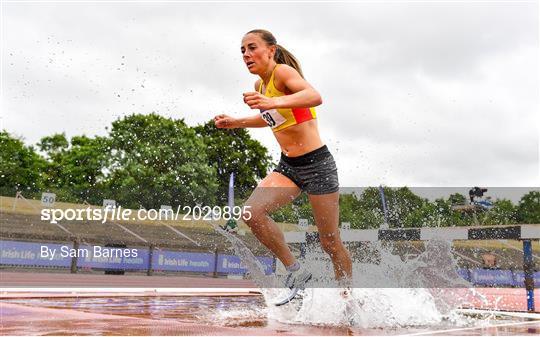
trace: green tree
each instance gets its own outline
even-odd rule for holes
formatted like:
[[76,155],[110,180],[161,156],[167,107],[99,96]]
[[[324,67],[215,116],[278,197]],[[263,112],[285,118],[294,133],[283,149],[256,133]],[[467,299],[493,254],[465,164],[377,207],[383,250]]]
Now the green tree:
[[359,197],[356,193],[344,194],[340,195],[340,222],[349,222],[352,229],[361,229],[378,228],[384,221],[384,215],[381,208],[376,205],[379,200],[376,199],[371,201],[367,200],[367,194],[374,198],[379,198],[378,190],[372,190],[377,191],[377,195],[371,191],[365,191]]
[[54,134],[51,136],[46,136],[42,138],[38,144],[39,149],[47,154],[48,158],[54,160],[58,156],[59,156],[69,147],[69,143],[64,133],[60,134]]
[[253,140],[246,129],[217,129],[212,120],[205,124],[195,127],[195,131],[203,140],[206,146],[206,151],[208,164],[216,168],[219,187],[217,195],[220,202],[226,203],[227,199],[227,194],[230,174],[234,172],[235,178],[235,194],[241,198],[246,198],[257,185],[257,180],[261,179],[266,176],[271,160],[269,155],[267,149],[256,140]]
[[110,171],[106,181],[110,196],[118,201],[125,207],[134,207],[156,208],[163,204],[192,206],[196,204],[214,205],[218,185],[215,168],[209,165],[206,153],[206,147],[202,137],[198,136],[193,128],[188,127],[183,120],[175,120],[154,114],[144,115],[138,115],[134,114],[113,122],[110,134],[110,141],[112,160]]
[[451,194],[448,199],[452,206],[453,205],[465,205],[467,200],[467,198],[463,195],[459,193],[453,193],[455,194]]
[[8,196],[14,196],[16,191],[22,191],[26,197],[31,197],[36,196],[43,189],[44,183],[42,172],[46,164],[45,160],[35,151],[33,147],[25,146],[22,140],[16,138],[10,135],[6,130],[0,131],[0,194]]
[[279,222],[293,223],[297,223],[299,218],[297,210],[296,206],[295,208],[292,203],[290,203],[276,210],[270,214],[271,217],[274,221]]
[[356,198],[358,202],[354,202],[353,216],[350,220],[352,228],[366,229],[373,228],[378,228],[385,222],[383,209],[382,207],[380,195],[378,188],[374,187],[368,187]]
[[[410,213],[422,206],[425,201],[424,199],[416,195],[408,188],[404,187],[394,189],[387,187],[383,187],[388,213],[388,220],[390,227],[396,228],[405,226],[405,220]],[[363,191],[359,199],[360,207],[364,214],[362,221],[378,221],[382,217],[384,223],[384,214],[379,189],[374,187],[369,187]],[[369,227],[375,227],[375,224],[370,223]]]
[[432,202],[425,200],[421,207],[418,208],[409,213],[405,220],[405,227],[438,227],[459,226],[472,225],[473,214],[469,213],[457,211],[453,209],[455,198],[454,200],[451,195],[447,200],[439,198]]
[[540,191],[531,191],[523,196],[520,201],[517,207],[517,220],[522,223],[527,224],[540,224]]
[[62,165],[62,161],[65,151],[67,151],[69,147],[69,142],[64,133],[60,134],[55,134],[43,137],[37,145],[40,150],[44,153],[48,163],[44,169],[44,175],[46,188],[51,191],[53,190],[57,193],[61,194],[58,199],[69,198],[67,199],[72,199],[72,197],[68,192],[66,196],[58,190],[63,187],[62,176],[63,167]]
[[441,217],[439,214],[437,206],[435,203],[425,202],[419,207],[408,214],[404,221],[404,227],[436,227],[441,225]]
[[381,210],[377,208],[373,209],[366,209],[360,208],[355,212],[355,216],[351,222],[351,228],[357,229],[368,229],[379,228],[383,224],[385,220],[384,218],[384,214]]
[[360,209],[358,199],[354,193],[348,194],[341,194],[339,199],[340,215],[340,223],[344,222],[348,222],[351,224],[351,228],[359,228],[361,227],[358,221],[358,217],[357,215]]
[[100,137],[90,138],[86,136],[74,136],[69,143],[63,134],[55,134],[55,135],[42,138],[38,146],[47,154],[48,162],[46,169],[47,185],[48,189],[57,193],[59,199],[66,201],[80,202],[87,201],[91,203],[100,203],[102,198],[103,182],[108,165],[110,161],[110,148],[108,139],[104,137]]
[[298,223],[299,219],[307,219],[310,224],[315,225],[311,206],[308,199],[307,194],[303,193],[292,202],[286,205],[271,213],[270,215],[274,221],[279,222]]
[[398,227],[404,227],[404,221],[409,214],[414,211],[420,208],[427,200],[420,197],[414,194],[409,188],[405,187],[394,189],[390,189],[390,194],[387,199],[389,208],[389,221],[393,226]]
[[517,223],[517,215],[516,208],[510,200],[504,199],[500,199],[494,202],[493,207],[485,212],[482,218],[482,225],[502,225],[513,224]]

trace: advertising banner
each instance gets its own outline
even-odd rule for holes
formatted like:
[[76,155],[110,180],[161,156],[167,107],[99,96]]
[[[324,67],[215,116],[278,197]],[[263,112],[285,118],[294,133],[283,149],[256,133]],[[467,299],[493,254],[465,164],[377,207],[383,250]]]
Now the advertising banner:
[[[219,254],[218,259],[217,272],[221,273],[238,274],[243,274],[247,272],[247,268],[244,263],[242,263],[240,258],[236,256],[230,255],[223,255]],[[273,270],[273,259],[269,257],[258,257],[259,262],[261,263],[265,270],[266,275],[272,274]]]
[[213,272],[215,264],[215,255],[207,253],[191,253],[171,251],[165,251],[158,250],[154,251],[152,265],[154,270],[171,271],[207,272]]
[[5,265],[40,266],[41,267],[70,267],[72,259],[70,255],[72,251],[72,244],[37,243],[13,241],[6,241],[2,240],[0,243],[1,249],[0,264]]
[[77,266],[84,268],[97,268],[110,269],[133,270],[148,270],[148,249],[140,248],[122,248],[98,246],[86,246],[86,245],[79,248],[78,262]]

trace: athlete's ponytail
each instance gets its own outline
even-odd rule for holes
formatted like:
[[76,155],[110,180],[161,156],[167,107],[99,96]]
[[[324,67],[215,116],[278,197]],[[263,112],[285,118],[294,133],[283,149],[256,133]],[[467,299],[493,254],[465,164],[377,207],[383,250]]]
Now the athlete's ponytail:
[[279,44],[276,44],[277,50],[276,48],[276,52],[274,56],[274,60],[279,64],[286,64],[292,67],[297,70],[299,74],[303,77],[303,75],[299,61],[295,58],[295,56]]
[[279,64],[286,64],[294,68],[303,78],[303,75],[300,64],[296,57],[286,49],[277,43],[276,39],[271,32],[261,29],[256,29],[248,32],[247,34],[253,33],[254,34],[259,34],[262,39],[269,45],[272,46],[272,45],[276,46],[276,51],[274,55],[274,60]]

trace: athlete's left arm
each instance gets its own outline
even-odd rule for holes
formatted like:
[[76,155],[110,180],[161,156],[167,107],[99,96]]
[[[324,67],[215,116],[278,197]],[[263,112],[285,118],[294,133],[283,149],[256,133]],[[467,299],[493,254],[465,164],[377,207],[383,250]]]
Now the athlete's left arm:
[[322,99],[319,93],[303,78],[300,75],[294,68],[286,65],[280,65],[275,71],[274,77],[275,75],[274,83],[278,86],[283,86],[292,94],[274,98],[275,100],[276,108],[301,108],[314,107],[322,104]]
[[304,79],[300,75],[295,69],[287,65],[281,65],[275,70],[274,77],[274,84],[281,91],[289,92],[290,94],[278,97],[269,97],[257,92],[252,92],[244,93],[244,102],[249,105],[251,109],[260,109],[264,110],[282,108],[305,108],[314,107],[322,104],[322,99],[319,93]]

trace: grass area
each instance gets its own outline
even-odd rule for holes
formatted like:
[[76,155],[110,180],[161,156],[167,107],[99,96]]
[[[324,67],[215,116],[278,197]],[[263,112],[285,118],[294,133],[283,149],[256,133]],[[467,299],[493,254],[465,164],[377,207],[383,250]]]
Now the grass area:
[[[523,245],[521,241],[513,240],[457,240],[453,242],[454,247],[467,248],[480,248],[488,250],[494,250],[511,249],[521,251],[523,251]],[[540,242],[532,240],[532,247],[534,253],[540,253]]]

